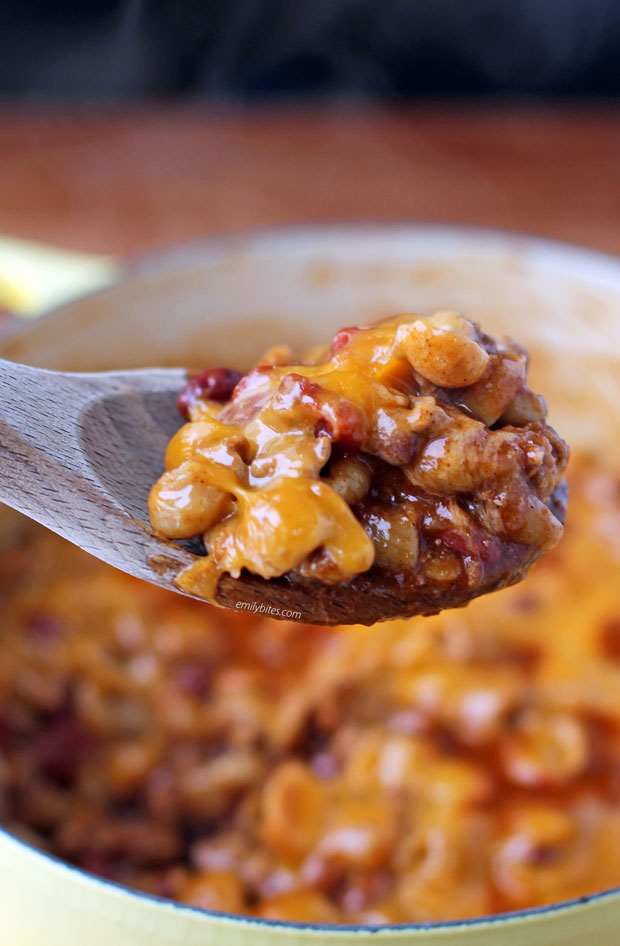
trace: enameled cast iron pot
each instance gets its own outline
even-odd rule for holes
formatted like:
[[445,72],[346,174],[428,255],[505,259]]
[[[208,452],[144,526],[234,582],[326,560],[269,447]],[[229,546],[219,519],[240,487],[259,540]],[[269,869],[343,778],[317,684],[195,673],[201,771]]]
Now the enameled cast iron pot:
[[[90,370],[167,364],[249,366],[269,345],[284,341],[301,350],[325,339],[338,328],[396,312],[456,308],[481,322],[489,333],[512,333],[532,350],[532,387],[549,395],[551,421],[573,445],[596,450],[606,463],[620,466],[620,260],[568,246],[497,232],[415,225],[387,226],[370,225],[283,229],[217,239],[160,254],[130,267],[113,287],[79,299],[0,339],[1,357],[61,370]],[[386,927],[374,932],[366,928],[310,926],[212,914],[127,890],[74,869],[0,831],[0,943],[4,946],[260,946],[293,944],[452,946],[581,946],[586,940],[601,946],[616,946],[620,940],[620,890],[531,911],[454,923]]]

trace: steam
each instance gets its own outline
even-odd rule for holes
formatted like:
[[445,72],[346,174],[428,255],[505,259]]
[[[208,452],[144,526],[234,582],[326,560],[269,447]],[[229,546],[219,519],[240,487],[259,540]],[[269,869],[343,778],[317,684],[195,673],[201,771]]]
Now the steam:
[[620,38],[620,4],[613,0],[379,0],[175,0],[171,2],[124,0],[112,8],[107,3],[36,5],[36,17],[25,0],[5,17],[0,36],[0,92],[79,99],[118,98],[181,93],[207,99],[272,96],[309,93],[402,96],[467,92],[546,93],[592,89],[620,93],[620,73],[615,65]]

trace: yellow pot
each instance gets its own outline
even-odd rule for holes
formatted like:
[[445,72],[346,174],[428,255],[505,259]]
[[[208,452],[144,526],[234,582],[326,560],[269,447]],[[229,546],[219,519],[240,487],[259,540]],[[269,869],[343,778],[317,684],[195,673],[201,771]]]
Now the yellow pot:
[[[482,322],[491,333],[513,333],[532,350],[532,386],[550,395],[551,419],[573,445],[603,451],[605,460],[620,468],[620,261],[581,249],[503,233],[441,227],[406,225],[300,228],[213,239],[202,244],[165,253],[131,267],[117,284],[68,304],[40,320],[14,329],[0,341],[0,356],[64,371],[163,364],[225,363],[246,366],[273,342],[286,341],[299,348],[309,347],[339,327],[395,312],[453,307]],[[620,891],[611,891],[579,901],[505,916],[448,924],[412,925],[379,929],[307,926],[214,915],[133,892],[73,869],[0,831],[0,946],[266,946],[270,944],[360,944],[390,942],[420,946],[576,946],[591,938],[598,946],[616,946],[620,941]]]

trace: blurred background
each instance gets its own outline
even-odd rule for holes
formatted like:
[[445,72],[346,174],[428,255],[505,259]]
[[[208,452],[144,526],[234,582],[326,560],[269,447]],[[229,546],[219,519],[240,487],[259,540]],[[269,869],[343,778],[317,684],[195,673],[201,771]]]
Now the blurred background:
[[432,220],[524,230],[620,252],[620,0],[205,0],[55,0],[0,0],[0,233],[77,250],[123,258],[215,232],[267,225],[334,220]]
[[442,98],[493,97],[610,98],[620,94],[620,4],[615,0],[307,0],[92,0],[88,4],[70,0],[4,0],[0,5],[0,90],[4,96],[21,100],[59,99],[77,102],[132,100],[157,97],[190,99],[209,102],[326,98],[407,100],[427,97]]

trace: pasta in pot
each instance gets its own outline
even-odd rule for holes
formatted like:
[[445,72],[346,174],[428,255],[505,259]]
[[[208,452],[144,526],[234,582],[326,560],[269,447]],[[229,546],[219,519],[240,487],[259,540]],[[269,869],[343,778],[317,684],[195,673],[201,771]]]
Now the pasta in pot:
[[[620,884],[620,693],[619,480],[578,457],[569,472],[572,499],[564,539],[519,586],[482,598],[463,611],[385,624],[380,633],[360,627],[313,628],[245,613],[216,610],[134,580],[105,566],[18,516],[2,512],[0,568],[0,821],[30,842],[104,878],[208,909],[304,922],[377,924],[455,919],[536,906]],[[335,488],[363,493],[366,472],[348,461],[332,472]]]

